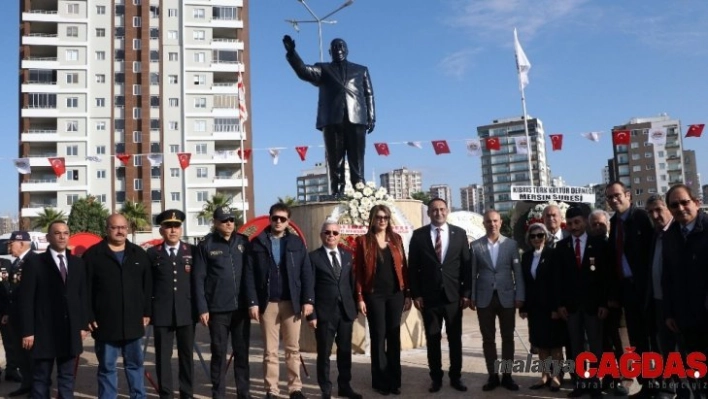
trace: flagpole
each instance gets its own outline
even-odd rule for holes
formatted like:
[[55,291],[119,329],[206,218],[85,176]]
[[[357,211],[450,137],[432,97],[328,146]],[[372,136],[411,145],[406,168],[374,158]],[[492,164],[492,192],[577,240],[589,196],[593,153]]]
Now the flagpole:
[[[244,111],[246,98],[240,98],[245,96],[245,82],[244,82],[241,69],[239,73],[238,79],[242,87],[237,87],[239,97],[238,100],[239,111],[240,145],[241,155],[239,156],[241,169],[241,191],[242,213],[242,219],[244,226],[247,221],[247,212],[245,209],[246,204],[245,179],[247,175],[245,168],[245,150],[244,146],[245,126],[244,114],[248,115]],[[241,68],[243,68],[244,63],[241,63]],[[254,184],[251,180],[250,184]]]
[[[515,51],[517,69],[517,73],[519,81],[519,87],[521,95],[522,110],[523,114],[524,129],[527,146],[527,158],[529,170],[529,176],[530,186],[534,186],[534,180],[532,158],[532,152],[528,127],[528,118],[525,94],[525,83],[528,84],[528,76],[526,75],[526,82],[522,77],[522,72],[519,57],[519,51],[523,56],[524,68],[528,68],[523,73],[528,75],[528,69],[530,69],[530,64],[523,51],[518,40],[517,32],[515,27],[514,31]],[[541,180],[540,169],[539,171],[539,184]],[[537,158],[538,156],[538,150],[537,152]]]

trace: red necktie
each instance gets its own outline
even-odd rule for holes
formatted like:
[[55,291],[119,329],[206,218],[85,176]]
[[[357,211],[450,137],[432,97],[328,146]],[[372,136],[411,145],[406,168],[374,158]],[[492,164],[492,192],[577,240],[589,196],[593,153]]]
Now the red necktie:
[[581,254],[580,239],[576,237],[575,248],[575,254],[577,267],[580,269],[582,266],[582,259]]
[[441,232],[441,228],[436,228],[435,250],[438,260],[442,263],[443,259],[442,258],[442,251]]
[[618,217],[617,229],[616,246],[616,252],[617,272],[620,279],[624,277],[623,266],[623,234],[624,236],[623,227],[623,221]]

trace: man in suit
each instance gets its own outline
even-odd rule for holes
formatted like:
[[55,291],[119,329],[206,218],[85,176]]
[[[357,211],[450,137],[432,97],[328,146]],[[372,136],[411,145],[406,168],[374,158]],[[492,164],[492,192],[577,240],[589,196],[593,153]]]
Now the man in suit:
[[161,213],[155,218],[160,227],[159,231],[164,240],[162,244],[149,248],[147,253],[152,265],[152,315],[151,322],[154,327],[156,370],[160,398],[173,398],[172,371],[171,362],[175,335],[177,343],[179,369],[178,373],[180,399],[187,399],[193,397],[193,358],[195,323],[195,311],[192,303],[191,274],[193,262],[193,246],[181,241],[182,233],[182,225],[186,217],[182,211],[171,209]]
[[345,182],[345,168],[344,159],[345,153],[349,164],[352,187],[359,182],[364,182],[364,159],[366,134],[373,132],[375,123],[374,96],[368,69],[364,66],[347,61],[348,50],[346,42],[341,39],[335,39],[331,42],[330,51],[332,63],[317,63],[311,66],[305,64],[295,50],[295,43],[289,35],[283,38],[287,60],[299,78],[319,87],[319,97],[316,129],[323,131],[325,143],[332,195],[343,194]]
[[[615,263],[615,272],[619,279],[619,303],[615,302],[611,303],[612,307],[623,306],[630,346],[635,347],[635,353],[641,354],[656,348],[655,340],[651,339],[651,334],[647,327],[654,321],[645,317],[644,306],[646,292],[651,276],[651,252],[654,230],[650,217],[644,209],[638,208],[631,203],[631,194],[622,182],[616,181],[608,184],[605,189],[607,202],[615,213],[610,220],[611,227],[609,239],[610,249],[613,255],[612,259]],[[641,398],[652,396],[650,384],[645,384],[645,380],[641,376],[636,379],[643,386],[636,397]]]
[[19,301],[22,285],[23,271],[28,261],[37,255],[31,249],[32,242],[29,233],[24,231],[16,231],[11,234],[9,245],[9,253],[16,258],[2,276],[3,282],[2,286],[5,298],[2,314],[2,323],[4,327],[3,341],[9,358],[6,378],[22,383],[19,388],[9,393],[10,397],[22,396],[32,391],[32,359],[29,352],[22,349],[22,339],[21,320],[22,312]]
[[234,359],[234,376],[237,389],[237,399],[250,399],[250,374],[248,353],[250,345],[250,323],[245,290],[245,268],[247,261],[248,239],[235,231],[235,215],[229,205],[215,209],[213,213],[213,230],[197,246],[195,265],[193,273],[193,283],[196,304],[200,322],[209,328],[211,344],[211,368],[212,398],[219,399],[226,397],[225,382],[227,359],[227,351],[230,335]]
[[434,198],[428,204],[428,213],[431,223],[414,231],[409,247],[408,277],[415,306],[422,313],[426,335],[428,363],[432,382],[428,392],[434,393],[441,389],[443,376],[441,354],[442,325],[444,320],[449,346],[450,366],[449,375],[451,387],[459,391],[468,391],[461,379],[462,359],[462,312],[470,305],[472,268],[469,247],[466,232],[460,228],[447,223],[448,208],[446,202],[440,198]]
[[330,357],[333,341],[337,344],[338,396],[353,399],[361,399],[362,395],[354,391],[350,385],[351,379],[352,351],[351,347],[353,323],[357,316],[357,311],[354,299],[354,281],[352,267],[352,254],[338,248],[339,236],[339,225],[334,221],[324,221],[320,235],[323,246],[309,253],[314,275],[315,303],[314,312],[308,317],[309,325],[314,328],[317,345],[317,377],[323,399],[331,398],[332,385],[329,377],[330,367]]
[[557,205],[547,205],[544,209],[542,213],[543,222],[550,234],[550,241],[549,245],[554,248],[557,242],[568,236],[569,232],[561,228],[563,218],[560,209]]
[[[607,305],[610,295],[612,274],[609,247],[604,237],[588,236],[586,217],[580,207],[570,207],[566,213],[566,222],[571,235],[558,243],[553,255],[554,267],[557,273],[556,287],[561,287],[557,296],[559,316],[567,321],[572,353],[576,355],[584,351],[586,338],[591,352],[600,359],[602,352],[602,321],[608,314]],[[593,380],[590,392],[593,397],[601,397],[600,383]],[[585,391],[585,387],[577,383],[575,388],[568,397],[580,397]]]
[[483,221],[486,235],[471,244],[472,265],[472,288],[470,308],[477,311],[483,342],[483,349],[488,375],[488,381],[483,387],[483,391],[490,391],[501,385],[512,392],[520,389],[512,378],[511,373],[505,373],[500,382],[495,365],[498,358],[495,339],[496,331],[496,318],[499,317],[500,331],[502,342],[502,360],[514,360],[514,337],[516,309],[521,307],[525,298],[525,288],[519,256],[518,244],[512,239],[502,236],[500,232],[502,221],[499,213],[494,210],[486,210]]
[[50,398],[52,370],[56,361],[57,367],[57,387],[59,398],[73,398],[74,390],[74,376],[73,371],[76,358],[83,352],[82,340],[88,335],[87,285],[84,264],[81,258],[71,255],[67,248],[70,236],[68,225],[63,221],[54,221],[48,227],[47,240],[49,244],[47,251],[28,260],[24,269],[20,305],[23,313],[22,324],[23,348],[31,352],[33,360],[32,398]]
[[[700,202],[689,187],[683,184],[678,184],[671,187],[666,194],[666,202],[674,220],[663,236],[662,247],[662,305],[666,325],[676,335],[680,348],[687,353],[695,352],[708,353],[708,269],[706,265],[708,257],[708,215],[699,209]],[[695,389],[702,391],[703,397],[708,396],[708,378],[703,375],[699,381],[688,376]],[[694,389],[694,399],[698,397]]]
[[590,235],[604,237],[608,237],[610,229],[610,216],[605,210],[601,209],[595,209],[590,213],[589,218],[589,229],[588,231]]

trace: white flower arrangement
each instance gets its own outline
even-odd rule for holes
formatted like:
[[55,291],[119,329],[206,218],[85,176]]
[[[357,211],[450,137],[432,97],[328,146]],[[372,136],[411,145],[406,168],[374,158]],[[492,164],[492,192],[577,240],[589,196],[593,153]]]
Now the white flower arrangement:
[[543,223],[543,211],[547,206],[554,205],[558,207],[560,212],[561,220],[561,226],[565,226],[565,214],[569,206],[567,203],[563,202],[550,201],[546,203],[541,203],[536,205],[528,211],[526,225],[527,229],[531,224],[536,223]]
[[341,217],[339,222],[345,224],[352,224],[356,226],[367,226],[371,208],[376,205],[385,205],[389,207],[393,207],[393,200],[384,187],[377,188],[373,182],[367,182],[366,184],[359,182],[352,188],[347,188],[344,193],[345,197],[342,203],[346,210]]

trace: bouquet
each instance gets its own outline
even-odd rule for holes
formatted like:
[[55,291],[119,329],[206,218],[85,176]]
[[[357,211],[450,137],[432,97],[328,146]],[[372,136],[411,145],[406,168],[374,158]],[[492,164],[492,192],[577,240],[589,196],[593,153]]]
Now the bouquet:
[[352,188],[345,188],[344,197],[342,204],[345,209],[338,222],[342,224],[351,224],[357,226],[368,226],[368,222],[371,208],[376,205],[385,205],[389,207],[393,207],[393,200],[384,187],[377,188],[373,182],[363,183],[359,182]]

